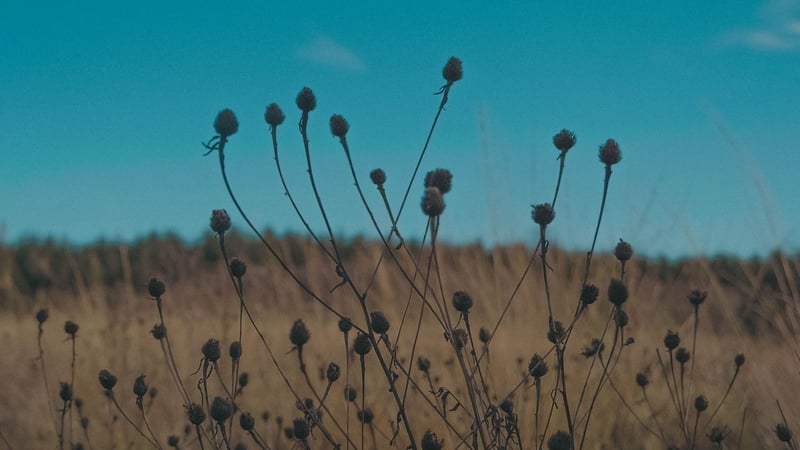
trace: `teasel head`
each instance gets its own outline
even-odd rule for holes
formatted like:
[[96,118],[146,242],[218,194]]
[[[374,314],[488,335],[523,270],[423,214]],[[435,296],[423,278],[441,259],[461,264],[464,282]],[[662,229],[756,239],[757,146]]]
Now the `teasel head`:
[[293,422],[292,430],[294,438],[302,441],[308,438],[310,432],[310,428],[308,423],[305,419],[301,419],[297,418]]
[[567,334],[562,322],[558,321],[551,321],[547,336],[547,340],[554,344],[558,344],[562,342],[565,338]]
[[469,336],[466,330],[461,328],[453,329],[452,338],[455,345],[457,349],[462,349],[468,345],[469,341]]
[[164,282],[152,276],[148,282],[147,287],[149,296],[155,299],[160,299],[162,295],[166,292],[166,290]]
[[145,381],[145,376],[146,375],[142,374],[136,378],[133,385],[133,391],[137,398],[140,399],[147,393],[148,389],[148,385]]
[[431,363],[429,359],[423,356],[419,356],[417,360],[417,365],[418,369],[424,373],[428,374],[431,366]]
[[241,279],[246,273],[247,269],[247,265],[243,261],[238,258],[234,258],[230,263],[230,271],[232,276],[236,278]]
[[637,385],[644,389],[649,383],[649,379],[647,375],[644,373],[640,372],[636,374],[636,381]]
[[345,118],[341,115],[335,114],[331,116],[329,123],[332,135],[341,139],[344,140],[349,129],[349,125]]
[[231,221],[230,217],[225,209],[221,209],[217,210],[213,210],[210,220],[210,228],[219,236],[223,236],[231,227]]
[[562,431],[556,431],[548,440],[547,445],[549,450],[571,450],[573,447],[573,441],[572,437],[568,432]]
[[308,329],[304,323],[302,319],[297,319],[293,324],[289,334],[290,342],[298,348],[302,348],[310,339],[310,333]]
[[370,314],[370,319],[371,329],[376,333],[381,335],[385,335],[390,327],[390,323],[386,317],[381,311],[375,311]]
[[344,396],[346,401],[349,402],[355,402],[355,401],[357,397],[357,390],[351,386],[347,385],[344,390]]
[[346,335],[352,328],[352,321],[347,317],[343,317],[339,320],[338,325],[338,327],[340,331]]
[[735,367],[737,371],[745,362],[745,355],[742,353],[740,353],[735,356],[734,361]]
[[72,400],[73,390],[71,384],[66,382],[60,382],[59,396],[64,402],[68,402]]
[[216,117],[214,123],[215,130],[220,137],[224,139],[234,134],[238,131],[238,121],[233,111],[227,108],[220,111]]
[[372,345],[370,340],[369,335],[363,333],[359,333],[356,337],[353,344],[353,348],[355,352],[359,355],[363,357],[371,351]]
[[68,320],[67,322],[66,320],[64,327],[64,331],[69,335],[74,338],[78,331],[79,327],[75,322]]
[[709,403],[705,396],[701,395],[697,397],[696,398],[694,404],[695,409],[699,412],[698,413],[705,411],[708,407]]
[[167,337],[167,331],[166,327],[162,324],[155,324],[151,330],[150,332],[155,339],[160,341],[161,340]]
[[296,104],[301,111],[307,113],[315,109],[316,105],[316,98],[312,90],[307,87],[303,87],[296,98]]
[[774,430],[779,441],[788,443],[792,441],[793,436],[791,431],[784,423],[779,423]]
[[687,297],[690,303],[696,307],[699,307],[705,300],[707,296],[707,292],[698,290],[692,290]]
[[461,80],[463,76],[463,72],[462,61],[458,58],[453,56],[449,58],[447,62],[442,71],[443,78],[447,81],[448,85],[450,85],[457,81]]
[[616,306],[620,306],[627,301],[629,293],[627,288],[623,281],[615,278],[611,278],[607,292],[608,298],[610,302]]
[[562,154],[566,154],[576,143],[576,138],[575,134],[571,131],[563,128],[560,132],[553,136],[553,144]]
[[624,328],[628,324],[629,320],[629,316],[622,308],[618,308],[614,316],[615,323],[618,329]]
[[551,223],[555,217],[555,213],[553,208],[551,204],[547,203],[542,203],[544,204],[532,205],[532,217],[535,223],[539,224],[541,227],[545,227]]
[[538,354],[534,354],[529,363],[528,368],[528,372],[533,378],[537,379],[543,377],[548,371],[548,366],[544,359]]
[[444,446],[444,441],[438,437],[435,433],[428,429],[424,434],[422,438],[421,445],[422,450],[442,450]]
[[631,245],[627,242],[621,239],[620,239],[614,250],[614,254],[618,261],[625,262],[631,259],[633,255],[633,249]]
[[437,217],[442,214],[446,206],[441,191],[436,187],[432,186],[426,188],[421,205],[423,212],[430,217]]
[[36,313],[35,317],[40,326],[49,318],[49,312],[47,308],[40,308]]
[[617,143],[614,139],[608,139],[604,144],[600,146],[599,156],[600,161],[604,163],[608,167],[609,167],[618,163],[621,161],[621,152]]
[[582,287],[580,299],[582,305],[587,306],[593,304],[597,299],[599,295],[599,289],[596,285],[592,284],[587,284]]
[[202,406],[195,403],[191,403],[187,409],[187,415],[190,422],[191,423],[196,426],[201,424],[206,420],[206,415]]
[[98,377],[100,384],[105,390],[109,391],[113,390],[114,386],[115,386],[117,381],[117,377],[111,374],[108,370],[104,369],[99,372]]
[[254,429],[255,424],[255,420],[253,416],[248,412],[242,412],[240,415],[240,421],[239,419],[240,427],[245,431],[250,431]]
[[229,354],[230,358],[234,361],[238,361],[242,354],[242,346],[240,341],[233,341],[229,347]]
[[446,169],[438,168],[427,173],[424,182],[424,188],[434,187],[438,188],[442,195],[449,193],[452,187],[452,173]]
[[453,294],[452,302],[455,309],[464,315],[468,314],[473,305],[473,300],[469,294],[463,291],[458,291]]
[[386,172],[378,167],[370,172],[370,178],[373,183],[374,184],[379,187],[383,186],[387,179]]
[[285,120],[285,116],[281,109],[277,103],[272,103],[267,106],[265,114],[265,120],[268,125],[273,129],[282,124]]
[[328,366],[326,372],[326,378],[328,382],[332,384],[339,379],[341,373],[340,368],[336,363],[332,362]]
[[213,400],[209,409],[210,414],[212,419],[219,423],[223,422],[230,418],[233,413],[233,406],[230,401],[224,398],[217,396]]
[[664,338],[664,344],[668,351],[671,351],[677,348],[680,344],[680,339],[678,333],[671,331],[673,330],[669,330]]
[[685,348],[683,347],[679,347],[674,356],[676,361],[680,363],[680,364],[684,364],[688,362],[690,359],[691,355],[689,351]]
[[490,331],[486,328],[482,326],[479,330],[479,339],[484,345],[489,343],[490,339],[491,339],[491,335]]
[[365,424],[370,424],[373,422],[374,418],[374,414],[370,408],[366,408],[362,410],[359,410],[357,415],[359,421]]

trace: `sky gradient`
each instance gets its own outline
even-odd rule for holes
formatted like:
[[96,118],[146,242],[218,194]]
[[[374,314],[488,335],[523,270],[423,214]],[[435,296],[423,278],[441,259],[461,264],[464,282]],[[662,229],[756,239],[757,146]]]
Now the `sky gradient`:
[[[597,157],[598,147],[609,137],[618,140],[624,158],[614,169],[599,247],[609,250],[620,237],[630,242],[638,253],[676,257],[702,254],[763,255],[775,249],[800,250],[800,207],[797,171],[800,161],[800,1],[726,2],[616,2],[611,6],[585,1],[523,3],[489,8],[485,2],[243,2],[231,7],[215,3],[11,3],[0,21],[0,117],[5,147],[0,173],[0,227],[3,242],[49,236],[82,245],[98,239],[134,239],[152,232],[176,232],[190,241],[206,233],[211,209],[228,208],[236,225],[242,223],[223,187],[216,156],[203,157],[201,142],[213,137],[213,120],[219,110],[230,107],[240,120],[239,132],[230,138],[225,158],[233,187],[256,223],[280,233],[302,230],[279,186],[263,111],[269,103],[278,102],[288,118],[278,130],[283,165],[291,188],[315,229],[324,229],[308,186],[294,100],[302,86],[311,86],[318,98],[309,126],[313,164],[336,233],[376,235],[354,191],[341,148],[327,129],[330,114],[343,114],[351,124],[347,140],[373,206],[382,204],[366,175],[377,166],[388,173],[387,189],[393,205],[399,202],[438,105],[442,66],[451,55],[463,59],[464,77],[453,88],[421,170],[444,167],[453,171],[453,191],[447,195],[440,236],[449,242],[534,243],[538,233],[530,217],[531,205],[552,200],[558,165],[551,137],[564,127],[576,132],[578,145],[570,151],[555,220],[549,229],[553,243],[582,251],[589,247],[602,191],[603,168]],[[425,224],[418,206],[423,184],[418,181],[400,225],[405,236],[420,236]]]

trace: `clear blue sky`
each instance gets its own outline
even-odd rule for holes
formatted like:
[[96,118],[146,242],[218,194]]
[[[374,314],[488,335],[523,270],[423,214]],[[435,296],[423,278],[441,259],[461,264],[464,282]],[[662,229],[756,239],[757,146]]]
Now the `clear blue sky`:
[[[373,167],[385,168],[391,200],[398,203],[439,101],[431,94],[442,85],[441,68],[451,54],[464,59],[464,79],[455,85],[422,169],[448,168],[455,174],[440,233],[453,242],[535,242],[529,205],[551,200],[558,165],[550,137],[565,126],[576,133],[579,143],[571,150],[551,237],[557,244],[581,250],[588,247],[600,199],[603,170],[596,148],[610,136],[619,141],[624,159],[614,170],[600,246],[608,250],[621,237],[642,253],[671,256],[726,253],[748,256],[776,249],[800,249],[800,206],[797,171],[800,164],[800,1],[790,0],[751,2],[601,2],[585,1],[517,2],[513,7],[482,2],[250,2],[237,4],[160,2],[11,2],[0,19],[0,121],[4,146],[0,175],[0,222],[6,243],[30,236],[50,236],[82,244],[99,238],[132,239],[154,231],[174,231],[191,240],[205,233],[211,209],[227,208],[241,225],[224,190],[215,156],[203,157],[200,142],[212,137],[215,113],[227,106],[235,111],[241,124],[226,153],[232,184],[256,222],[280,232],[300,229],[278,186],[263,114],[266,104],[279,102],[288,118],[279,131],[283,160],[292,186],[315,228],[322,228],[307,189],[294,98],[303,85],[315,89],[319,103],[310,120],[312,150],[320,185],[338,233],[373,235],[349,179],[341,150],[326,123],[333,112],[343,114],[351,124],[349,142],[363,180]],[[408,236],[421,234],[420,181],[401,226]],[[370,188],[370,199],[379,205],[377,194]]]

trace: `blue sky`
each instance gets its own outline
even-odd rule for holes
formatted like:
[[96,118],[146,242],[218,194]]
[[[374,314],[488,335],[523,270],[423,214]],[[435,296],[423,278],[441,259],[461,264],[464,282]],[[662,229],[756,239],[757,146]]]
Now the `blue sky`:
[[[206,232],[211,209],[234,209],[224,190],[215,156],[203,157],[200,142],[212,137],[215,113],[227,106],[236,112],[241,126],[225,151],[232,183],[255,222],[279,232],[301,229],[279,187],[263,112],[268,103],[279,102],[288,118],[279,131],[282,159],[292,189],[316,229],[323,229],[308,189],[294,99],[303,85],[313,88],[319,101],[309,125],[315,171],[337,233],[375,235],[347,175],[344,155],[326,125],[331,113],[343,114],[352,125],[348,139],[363,181],[373,167],[384,168],[391,202],[399,202],[439,100],[431,94],[442,85],[441,68],[451,54],[463,59],[465,77],[454,86],[422,170],[447,167],[455,174],[440,235],[451,242],[534,242],[536,231],[530,217],[530,205],[551,200],[558,167],[551,137],[563,127],[575,131],[579,143],[570,151],[556,219],[550,229],[552,241],[569,248],[587,249],[600,201],[603,168],[597,159],[597,147],[610,137],[619,141],[624,159],[614,170],[599,248],[607,249],[623,237],[640,253],[672,256],[726,253],[745,256],[800,248],[800,206],[797,179],[800,120],[800,1],[724,2],[594,2],[524,2],[489,7],[486,2],[252,2],[224,5],[218,3],[12,2],[0,20],[0,121],[5,148],[0,173],[0,222],[6,243],[35,235],[85,243],[98,239],[133,239],[151,232],[174,231],[191,240]],[[400,226],[407,236],[420,236],[424,224],[417,204],[422,192],[420,181]],[[367,189],[374,205],[380,206],[375,190]]]

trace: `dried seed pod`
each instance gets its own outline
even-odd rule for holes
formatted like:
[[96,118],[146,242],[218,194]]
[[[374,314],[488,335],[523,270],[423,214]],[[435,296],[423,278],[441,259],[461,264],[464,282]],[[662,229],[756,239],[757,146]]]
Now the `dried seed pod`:
[[574,133],[566,129],[562,129],[560,132],[553,136],[553,142],[555,147],[563,153],[565,153],[569,150],[574,146],[576,142],[576,138]]
[[267,124],[274,128],[283,123],[286,117],[277,103],[272,103],[267,106],[265,113],[265,120]]
[[232,416],[233,410],[233,406],[228,400],[218,396],[214,398],[210,407],[210,414],[213,420],[219,422],[223,422]]
[[98,378],[100,383],[103,388],[109,391],[113,389],[117,381],[117,377],[111,374],[108,370],[104,369],[99,372]]
[[300,110],[307,113],[315,109],[316,105],[316,98],[312,90],[307,87],[303,87],[299,93],[296,99],[296,104]]
[[149,281],[147,285],[148,292],[150,296],[157,299],[161,297],[166,291],[165,284],[161,281],[153,277]]
[[614,139],[608,139],[604,144],[600,146],[599,155],[599,160],[609,167],[618,163],[621,161],[621,152],[617,143]]
[[202,346],[201,351],[205,359],[209,362],[213,363],[219,360],[221,353],[220,344],[218,340],[211,338]]
[[369,335],[363,333],[359,333],[355,338],[353,346],[354,350],[358,355],[363,356],[367,354],[371,351],[372,345],[369,338]]
[[447,62],[442,71],[443,78],[450,84],[451,84],[463,78],[463,71],[462,62],[459,58],[455,57],[450,57]]
[[297,347],[301,347],[307,343],[310,339],[310,333],[308,329],[305,325],[302,319],[298,319],[294,322],[290,332],[290,342]]
[[238,121],[233,111],[226,108],[219,112],[214,122],[215,131],[223,138],[225,138],[234,134],[238,131]]
[[210,221],[210,227],[217,235],[222,235],[231,228],[231,221],[230,217],[225,209],[221,209],[217,210],[213,210]]

